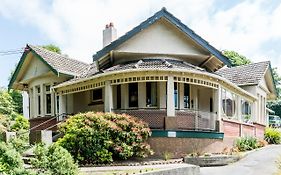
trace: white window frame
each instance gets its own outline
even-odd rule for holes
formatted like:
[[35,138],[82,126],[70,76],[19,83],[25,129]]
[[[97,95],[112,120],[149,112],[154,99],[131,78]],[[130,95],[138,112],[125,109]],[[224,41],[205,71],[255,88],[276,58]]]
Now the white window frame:
[[[44,98],[45,96],[44,100],[45,104],[44,103],[45,108],[44,106],[46,114],[47,115],[51,115],[52,113],[52,106],[53,106],[52,102],[51,87],[51,85],[50,84],[46,84],[42,87],[44,87]],[[50,104],[51,102],[50,107],[51,105],[50,113],[47,113],[47,94],[50,94],[50,100],[51,98]],[[50,86],[50,87],[49,91],[47,91],[47,86]]]

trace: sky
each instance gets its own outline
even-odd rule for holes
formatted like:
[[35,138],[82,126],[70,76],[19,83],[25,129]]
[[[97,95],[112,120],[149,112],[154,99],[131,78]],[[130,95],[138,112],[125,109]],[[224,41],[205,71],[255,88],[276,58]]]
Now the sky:
[[212,45],[219,50],[233,50],[249,58],[254,62],[270,60],[273,67],[278,67],[278,71],[281,75],[281,1],[277,0],[166,0],[0,0],[0,86],[8,86],[8,78],[11,72],[20,59],[21,54],[3,55],[2,53],[6,51],[23,49],[27,43],[35,45],[55,44],[61,48],[62,52],[70,57],[89,63],[92,61],[92,55],[102,48],[102,31],[108,22],[113,22],[117,30],[118,36],[121,36],[146,19],[164,7],[170,12]]

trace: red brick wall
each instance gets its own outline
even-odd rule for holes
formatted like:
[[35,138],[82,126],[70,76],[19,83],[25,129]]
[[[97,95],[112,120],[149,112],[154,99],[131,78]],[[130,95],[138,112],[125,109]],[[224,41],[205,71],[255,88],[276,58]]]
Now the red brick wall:
[[224,120],[223,119],[222,125],[223,123],[223,128],[224,136],[227,137],[239,137],[240,135],[240,124],[232,121]]
[[265,126],[260,124],[254,123],[255,129],[255,134],[257,138],[263,139],[264,138]]
[[148,142],[155,153],[154,155],[158,157],[163,157],[163,154],[166,152],[172,153],[174,158],[178,158],[183,157],[188,154],[196,152],[207,153],[220,153],[225,149],[227,148],[228,150],[233,147],[234,142],[235,138],[227,138],[221,139],[191,138],[177,138],[157,137],[152,137],[154,138],[149,138]]
[[241,136],[255,136],[255,129],[254,125],[252,125],[242,124],[242,131],[243,135]]
[[[53,117],[36,117],[38,118],[29,119],[30,124],[30,128],[32,128],[36,126],[37,126],[39,127],[37,127],[31,130],[43,130],[51,126],[56,124],[57,122],[56,118],[55,118],[51,120],[50,119]],[[49,121],[47,122],[40,126],[39,126],[38,126],[41,122],[42,123],[48,120],[49,120],[51,121]],[[57,127],[53,127],[52,130],[57,130]]]

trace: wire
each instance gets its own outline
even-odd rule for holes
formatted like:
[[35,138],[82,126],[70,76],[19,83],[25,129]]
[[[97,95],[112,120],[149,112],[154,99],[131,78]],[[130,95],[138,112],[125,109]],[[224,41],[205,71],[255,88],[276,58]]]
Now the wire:
[[4,56],[16,54],[22,54],[23,53],[23,49],[25,48],[19,48],[17,49],[13,49],[4,51],[0,51],[0,56]]

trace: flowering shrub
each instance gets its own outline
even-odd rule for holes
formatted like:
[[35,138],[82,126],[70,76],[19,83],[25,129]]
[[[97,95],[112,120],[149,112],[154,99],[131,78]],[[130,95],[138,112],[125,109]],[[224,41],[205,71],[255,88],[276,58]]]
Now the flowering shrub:
[[147,124],[136,118],[125,114],[101,113],[87,112],[89,113],[81,113],[71,117],[65,122],[60,125],[59,129],[64,135],[64,137],[58,140],[58,143],[69,151],[77,161],[82,164],[99,163],[108,163],[113,161],[113,159],[127,159],[131,157],[145,157],[153,153],[146,141],[151,134]]
[[278,130],[274,128],[269,127],[265,129],[265,133],[264,136],[266,141],[270,144],[280,144],[281,142],[281,132]]

